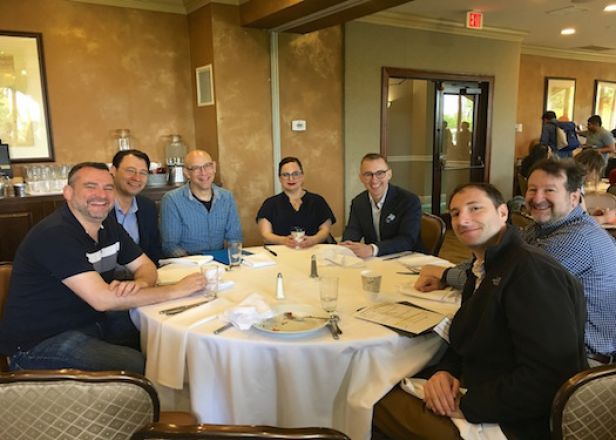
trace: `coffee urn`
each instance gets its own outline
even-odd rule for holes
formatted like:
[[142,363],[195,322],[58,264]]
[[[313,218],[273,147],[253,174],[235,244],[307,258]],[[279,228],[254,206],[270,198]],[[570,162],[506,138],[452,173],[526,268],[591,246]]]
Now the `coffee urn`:
[[185,178],[183,172],[184,162],[184,158],[187,152],[187,148],[182,141],[181,135],[169,135],[169,141],[166,147],[166,162],[169,173],[169,185],[176,185],[185,183]]

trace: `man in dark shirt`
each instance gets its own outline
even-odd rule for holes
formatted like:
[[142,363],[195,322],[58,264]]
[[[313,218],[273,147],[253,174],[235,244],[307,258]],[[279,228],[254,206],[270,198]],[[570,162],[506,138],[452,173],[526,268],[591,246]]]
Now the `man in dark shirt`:
[[587,367],[584,351],[584,327],[586,312],[582,286],[558,262],[539,249],[523,242],[514,227],[506,226],[507,208],[498,190],[489,184],[470,183],[457,188],[452,194],[449,207],[454,231],[459,240],[472,250],[474,258],[462,296],[462,305],[452,320],[448,335],[450,344],[435,373],[424,385],[425,405],[431,412],[423,412],[423,402],[397,387],[376,404],[374,416],[375,425],[393,439],[414,438],[447,440],[461,438],[450,418],[463,418],[472,423],[498,423],[505,435],[523,439],[549,439],[549,409],[556,391],[569,377]]
[[360,179],[367,189],[353,199],[348,222],[343,235],[343,241],[339,244],[352,250],[358,257],[365,258],[373,256],[381,256],[404,251],[424,251],[420,236],[421,220],[422,213],[420,200],[416,195],[396,186],[388,184],[392,177],[392,172],[384,156],[374,153],[370,153],[365,155],[360,164]]
[[[114,200],[113,179],[105,164],[88,162],[75,165],[68,175],[68,184],[64,189],[66,204],[32,228],[19,247],[14,261],[11,281],[3,317],[0,323],[0,352],[9,356],[10,369],[45,369],[74,368],[88,370],[123,370],[144,373],[144,358],[139,349],[138,333],[128,317],[127,309],[186,296],[205,287],[204,277],[200,274],[189,275],[174,286],[153,287],[157,278],[156,267],[131,239],[116,221],[107,217]],[[117,264],[125,265],[133,273],[134,279],[130,281],[114,281],[113,276]]]

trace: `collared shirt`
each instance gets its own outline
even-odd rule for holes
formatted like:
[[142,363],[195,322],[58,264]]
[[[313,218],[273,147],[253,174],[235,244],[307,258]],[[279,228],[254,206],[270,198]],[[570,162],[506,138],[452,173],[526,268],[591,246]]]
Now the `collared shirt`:
[[242,236],[239,215],[235,201],[231,193],[227,190],[214,185],[212,187],[213,195],[211,208],[209,212],[199,200],[192,195],[189,184],[185,185],[175,190],[166,193],[161,202],[160,219],[163,253],[167,256],[177,256],[202,254],[207,251],[223,249],[225,241],[242,241]]
[[138,223],[136,213],[138,209],[136,198],[133,197],[131,204],[127,213],[125,214],[122,209],[118,200],[115,201],[115,212],[117,221],[125,230],[133,240],[135,243],[139,244],[140,238],[139,234]]
[[[379,200],[375,202],[371,195],[369,195],[370,205],[371,205],[373,225],[377,236],[377,241],[381,241],[380,232],[380,221],[381,211],[384,204],[389,187],[388,185],[382,197]],[[373,251],[373,256],[378,256],[378,246],[372,243]]]
[[604,230],[578,205],[569,215],[557,221],[541,225],[536,223],[523,231],[523,238],[527,243],[540,247],[557,260],[583,284],[588,314],[585,333],[585,342],[589,352],[611,355],[616,353],[616,245],[613,238]]

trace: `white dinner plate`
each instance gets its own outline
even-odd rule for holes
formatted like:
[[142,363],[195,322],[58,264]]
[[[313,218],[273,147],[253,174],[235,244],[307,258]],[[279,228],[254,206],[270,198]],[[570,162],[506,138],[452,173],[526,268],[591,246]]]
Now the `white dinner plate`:
[[326,326],[328,322],[328,318],[322,310],[308,305],[283,305],[276,308],[274,316],[254,325],[253,327],[268,334],[285,336],[304,335],[315,332]]

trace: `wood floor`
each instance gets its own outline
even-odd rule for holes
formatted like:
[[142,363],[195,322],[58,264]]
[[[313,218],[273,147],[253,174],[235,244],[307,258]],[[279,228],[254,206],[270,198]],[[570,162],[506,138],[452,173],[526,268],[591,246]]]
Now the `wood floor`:
[[452,230],[447,230],[444,242],[439,254],[439,257],[455,263],[471,258],[471,253],[456,237]]

